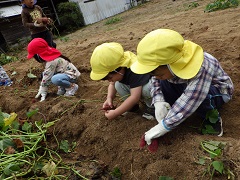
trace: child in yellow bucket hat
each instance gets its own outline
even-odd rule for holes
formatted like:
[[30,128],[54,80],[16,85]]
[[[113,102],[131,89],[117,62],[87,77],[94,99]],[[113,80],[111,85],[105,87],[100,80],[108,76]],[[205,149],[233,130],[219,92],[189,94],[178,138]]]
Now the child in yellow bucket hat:
[[[175,128],[187,118],[195,112],[201,115],[204,121],[203,120],[202,132],[222,136],[223,132],[222,125],[222,120],[219,114],[215,122],[211,122],[206,117],[207,112],[216,109],[218,110],[223,104],[228,102],[232,98],[233,90],[233,84],[231,79],[223,69],[217,59],[203,50],[200,46],[190,41],[186,40],[176,31],[168,29],[157,29],[147,34],[139,43],[137,49],[137,61],[130,67],[133,72],[140,74],[151,73],[153,76],[151,80],[151,86],[150,90],[156,110],[155,116],[159,123],[144,134],[143,139],[149,146],[152,140],[161,136]],[[164,102],[168,102],[171,106],[167,115],[164,117],[159,118],[158,113],[165,109]],[[213,128],[211,132],[208,130],[209,125]]]
[[[108,80],[109,82],[107,98],[102,107],[104,111],[107,118],[111,120],[129,111],[133,112],[138,110],[139,108],[138,104],[140,100],[143,100],[148,108],[145,109],[149,111],[142,116],[148,119],[154,119],[154,107],[151,106],[151,98],[150,93],[148,88],[149,84],[150,75],[146,74],[142,75],[133,73],[130,69],[130,67],[136,60],[136,55],[129,51],[124,51],[123,47],[119,43],[113,42],[104,43],[96,47],[93,52],[90,61],[91,66],[92,70],[90,76],[92,80]],[[115,97],[116,93],[118,93],[123,101],[119,107],[114,108],[113,101]]]

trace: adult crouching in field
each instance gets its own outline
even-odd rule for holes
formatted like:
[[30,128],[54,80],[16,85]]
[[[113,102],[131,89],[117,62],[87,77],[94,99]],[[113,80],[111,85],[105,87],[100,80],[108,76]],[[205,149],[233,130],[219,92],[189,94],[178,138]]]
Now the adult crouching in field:
[[[141,146],[144,146],[146,141],[147,145],[151,145],[153,139],[160,137],[175,128],[196,111],[203,118],[202,132],[209,134],[214,134],[218,136],[223,136],[222,120],[218,110],[225,103],[229,102],[232,97],[233,91],[233,84],[231,79],[223,69],[217,59],[208,53],[203,51],[202,47],[190,41],[184,39],[178,32],[168,29],[157,29],[147,34],[139,43],[137,49],[137,61],[131,66],[131,70],[138,74],[151,73],[153,75],[151,86],[151,94],[153,98],[153,103],[159,103],[156,107],[156,112],[160,112],[165,109],[164,104],[167,101],[171,106],[167,115],[163,118],[157,118],[158,124],[145,133],[141,141]],[[213,110],[217,110],[217,115],[214,121],[206,118],[206,114]]]
[[37,98],[41,97],[41,101],[44,101],[47,95],[48,86],[52,83],[58,86],[58,90],[57,94],[60,95],[69,96],[73,96],[76,92],[78,90],[77,79],[80,75],[81,74],[75,66],[70,62],[69,58],[66,57],[58,50],[49,46],[45,40],[41,38],[35,38],[29,43],[27,48],[28,54],[27,58],[30,59],[34,57],[37,61],[41,63],[45,63],[45,67],[40,87],[38,93],[35,98]]

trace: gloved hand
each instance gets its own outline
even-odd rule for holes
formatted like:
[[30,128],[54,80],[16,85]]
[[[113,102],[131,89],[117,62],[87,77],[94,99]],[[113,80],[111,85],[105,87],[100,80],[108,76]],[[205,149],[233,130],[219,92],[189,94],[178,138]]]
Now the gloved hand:
[[49,88],[40,86],[39,91],[38,89],[38,93],[35,97],[35,98],[39,98],[41,95],[41,99],[40,102],[44,101],[47,95],[47,89]]
[[164,123],[162,119],[159,123],[144,134],[141,139],[140,146],[142,149],[147,143],[148,147],[148,150],[151,152],[156,152],[158,148],[158,140],[157,138],[164,135],[165,134],[170,131],[171,130],[169,130],[164,127]]
[[[152,139],[152,143],[149,145],[148,146],[148,150],[153,153],[157,151],[158,147],[158,139],[156,138],[157,139]],[[143,135],[140,142],[140,148],[142,148],[146,145],[145,136],[146,135]]]
[[159,137],[164,135],[165,134],[171,130],[166,129],[166,125],[165,127],[164,122],[162,119],[158,124],[149,130],[150,131],[145,132],[145,140],[148,145],[152,144],[151,143],[151,140]]
[[155,108],[155,116],[158,122],[160,123],[161,120],[166,117],[166,116],[168,112],[171,107],[169,103],[165,102],[157,102],[154,104]]

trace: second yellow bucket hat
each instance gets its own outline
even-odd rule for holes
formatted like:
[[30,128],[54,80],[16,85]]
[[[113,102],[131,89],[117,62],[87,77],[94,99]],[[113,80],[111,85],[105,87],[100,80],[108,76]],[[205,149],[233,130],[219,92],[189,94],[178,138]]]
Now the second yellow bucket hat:
[[195,76],[198,72],[202,64],[204,58],[203,55],[203,49],[198,45],[188,40],[184,40],[182,36],[178,32],[168,29],[157,29],[147,34],[139,43],[137,49],[137,61],[130,67],[132,71],[138,74],[144,74],[152,71],[159,66],[164,65],[169,65],[173,73],[177,76],[183,79],[189,79]]

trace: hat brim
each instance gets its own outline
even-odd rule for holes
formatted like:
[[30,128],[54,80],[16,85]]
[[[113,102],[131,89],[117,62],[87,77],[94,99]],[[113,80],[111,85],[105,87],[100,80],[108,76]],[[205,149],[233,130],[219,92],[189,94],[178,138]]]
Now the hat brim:
[[158,67],[158,65],[153,65],[151,66],[147,65],[147,61],[146,64],[142,64],[138,62],[140,61],[135,61],[130,67],[130,68],[134,73],[139,74],[144,74],[148,73],[152,71]]
[[28,52],[27,59],[29,59],[33,58],[34,54],[29,54]]
[[90,77],[92,80],[100,80],[104,78],[104,77],[108,75],[108,73],[103,73],[99,74],[95,73],[92,71],[91,70]]
[[198,73],[200,69],[204,59],[204,55],[202,47],[190,41],[186,40],[183,48],[185,53],[183,55],[179,60],[173,63],[169,64],[170,68],[176,76],[177,76],[183,79],[190,79],[194,77]]

